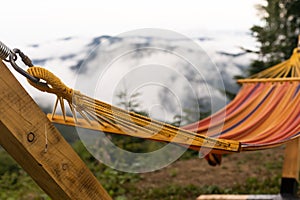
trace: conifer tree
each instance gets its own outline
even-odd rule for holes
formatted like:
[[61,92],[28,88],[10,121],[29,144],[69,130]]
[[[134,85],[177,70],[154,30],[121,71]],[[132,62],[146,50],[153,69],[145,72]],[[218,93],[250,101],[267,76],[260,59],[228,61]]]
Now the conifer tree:
[[262,20],[262,25],[256,25],[251,28],[252,35],[256,38],[259,45],[259,49],[257,53],[258,55],[258,59],[253,61],[249,70],[249,74],[254,74],[278,63],[289,58],[297,44],[297,39],[300,32],[300,0],[265,0],[266,5],[259,5],[258,10]]

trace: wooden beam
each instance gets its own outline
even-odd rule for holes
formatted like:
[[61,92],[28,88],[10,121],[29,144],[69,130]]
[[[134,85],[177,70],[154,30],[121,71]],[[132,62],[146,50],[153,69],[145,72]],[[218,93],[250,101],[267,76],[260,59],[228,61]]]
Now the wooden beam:
[[298,181],[299,181],[299,172],[300,164],[299,166],[300,156],[300,140],[298,139],[296,139],[286,144],[284,162],[283,164],[282,177],[289,178],[293,178]]
[[298,138],[294,140],[293,140],[286,144],[285,154],[282,172],[281,191],[280,193],[284,195],[288,195],[295,196],[297,195],[297,190],[299,178],[300,160],[300,139]]
[[100,199],[107,200],[111,199],[105,190],[72,148],[65,140],[58,131],[47,118],[38,106],[23,88],[0,59],[0,144],[22,167],[49,196],[53,199],[73,199]]

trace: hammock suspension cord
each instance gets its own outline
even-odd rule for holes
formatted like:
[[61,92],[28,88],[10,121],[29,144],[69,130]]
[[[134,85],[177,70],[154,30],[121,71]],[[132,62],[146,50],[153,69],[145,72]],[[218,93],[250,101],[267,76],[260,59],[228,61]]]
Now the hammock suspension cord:
[[167,138],[169,142],[173,140],[186,145],[192,145],[200,147],[204,145],[208,148],[219,148],[225,150],[238,149],[239,145],[238,142],[229,143],[225,140],[217,140],[213,138],[206,137],[205,135],[199,134],[157,121],[142,115],[124,110],[98,100],[89,97],[81,93],[66,86],[61,80],[48,70],[40,67],[30,67],[27,71],[30,75],[38,78],[38,79],[46,81],[47,87],[28,80],[31,85],[42,91],[55,94],[57,97],[52,114],[52,118],[56,111],[58,103],[59,102],[61,107],[64,120],[66,120],[66,112],[64,104],[64,100],[66,100],[69,106],[75,121],[78,123],[76,111],[90,124],[92,120],[96,121],[103,126],[109,125],[127,132],[135,134],[143,133],[141,137],[151,137],[152,139],[163,140]]

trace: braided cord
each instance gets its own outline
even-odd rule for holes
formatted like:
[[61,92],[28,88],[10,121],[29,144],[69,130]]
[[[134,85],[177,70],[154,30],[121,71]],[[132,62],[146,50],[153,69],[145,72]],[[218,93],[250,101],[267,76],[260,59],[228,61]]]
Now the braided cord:
[[61,97],[71,103],[74,90],[68,87],[56,76],[51,72],[45,69],[45,68],[35,66],[27,69],[27,72],[31,75],[42,80],[46,81],[49,87],[46,87],[37,83],[35,83],[29,80],[28,81],[31,85],[40,90],[44,92],[52,93],[57,95],[57,96]]

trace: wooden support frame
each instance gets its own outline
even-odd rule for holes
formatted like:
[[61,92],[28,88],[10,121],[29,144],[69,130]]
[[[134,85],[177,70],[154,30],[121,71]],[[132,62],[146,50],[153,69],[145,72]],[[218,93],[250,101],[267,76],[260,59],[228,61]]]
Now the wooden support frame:
[[284,160],[282,171],[282,175],[280,193],[284,196],[290,196],[295,197],[297,196],[297,192],[299,179],[300,159],[300,138],[298,138],[286,144],[286,146]]
[[95,199],[110,200],[111,198],[105,190],[72,148],[65,140],[58,131],[52,124],[38,106],[23,88],[3,63],[0,59],[0,144],[22,167],[49,196],[53,199],[73,200],[76,199],[94,200]]

